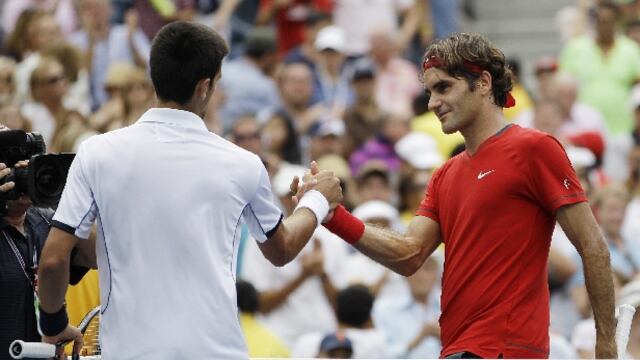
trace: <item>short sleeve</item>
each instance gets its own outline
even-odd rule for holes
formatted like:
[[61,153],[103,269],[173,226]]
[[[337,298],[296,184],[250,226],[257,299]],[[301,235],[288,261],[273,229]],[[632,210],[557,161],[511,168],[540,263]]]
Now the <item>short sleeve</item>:
[[440,181],[444,167],[440,167],[433,175],[430,180],[428,185],[427,185],[424,198],[421,202],[415,215],[421,216],[425,216],[430,218],[440,224],[438,208],[438,192]]
[[253,237],[259,242],[263,242],[274,234],[282,220],[283,216],[282,211],[278,208],[274,202],[274,197],[268,175],[265,168],[261,163],[260,170],[260,177],[257,188],[252,198],[243,211],[243,217]]
[[587,201],[579,180],[562,145],[552,136],[546,135],[535,143],[528,157],[530,173],[529,171],[532,197],[536,200],[550,213],[554,214],[560,207],[571,204]]
[[91,227],[97,215],[97,209],[91,186],[86,175],[86,170],[83,163],[88,161],[84,158],[87,154],[83,145],[81,146],[70,167],[65,186],[57,209],[53,218],[52,225],[77,237],[84,239],[88,238]]

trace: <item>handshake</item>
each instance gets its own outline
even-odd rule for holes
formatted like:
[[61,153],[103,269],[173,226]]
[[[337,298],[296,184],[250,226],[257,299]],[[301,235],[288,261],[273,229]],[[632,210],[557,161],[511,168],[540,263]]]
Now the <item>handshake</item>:
[[[290,192],[293,201],[297,208],[306,207],[315,213],[320,223],[325,223],[330,220],[336,207],[343,201],[343,195],[340,180],[330,171],[320,171],[316,162],[312,161],[309,169],[301,179],[295,176],[290,185]],[[329,206],[328,215],[322,219],[318,218],[319,213],[324,214],[324,212],[316,211],[317,208],[327,206],[319,203],[323,201],[318,195],[324,197]],[[313,190],[317,191],[317,193],[311,192]]]

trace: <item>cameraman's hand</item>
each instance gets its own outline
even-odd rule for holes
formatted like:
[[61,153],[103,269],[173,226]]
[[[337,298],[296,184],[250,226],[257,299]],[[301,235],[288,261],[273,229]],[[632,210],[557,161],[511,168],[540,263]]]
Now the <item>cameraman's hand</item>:
[[26,168],[28,166],[29,162],[29,160],[21,160],[16,163],[14,167],[17,168]]
[[0,192],[7,192],[9,191],[15,187],[15,183],[11,181],[5,183],[1,180],[3,179],[11,173],[11,169],[6,167],[5,163],[0,163],[0,183],[2,183],[2,185],[0,185]]

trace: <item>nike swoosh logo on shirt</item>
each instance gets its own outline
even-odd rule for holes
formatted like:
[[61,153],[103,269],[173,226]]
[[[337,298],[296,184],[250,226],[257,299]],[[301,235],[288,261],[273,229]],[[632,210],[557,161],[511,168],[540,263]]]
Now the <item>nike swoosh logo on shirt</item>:
[[496,171],[494,170],[489,170],[491,171],[482,172],[482,171],[478,174],[477,179],[481,179],[490,174]]

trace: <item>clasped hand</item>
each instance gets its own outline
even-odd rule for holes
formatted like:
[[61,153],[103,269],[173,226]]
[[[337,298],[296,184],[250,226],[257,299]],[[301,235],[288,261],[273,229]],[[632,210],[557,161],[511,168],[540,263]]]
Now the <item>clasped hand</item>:
[[327,218],[323,219],[323,223],[330,220],[334,209],[342,202],[343,198],[342,189],[340,185],[340,179],[334,175],[334,173],[330,171],[320,171],[316,162],[312,161],[309,169],[302,178],[302,183],[300,183],[300,178],[296,176],[290,185],[290,189],[292,196],[292,200],[296,205],[307,191],[312,190],[317,190],[326,198],[329,203],[331,210]]

